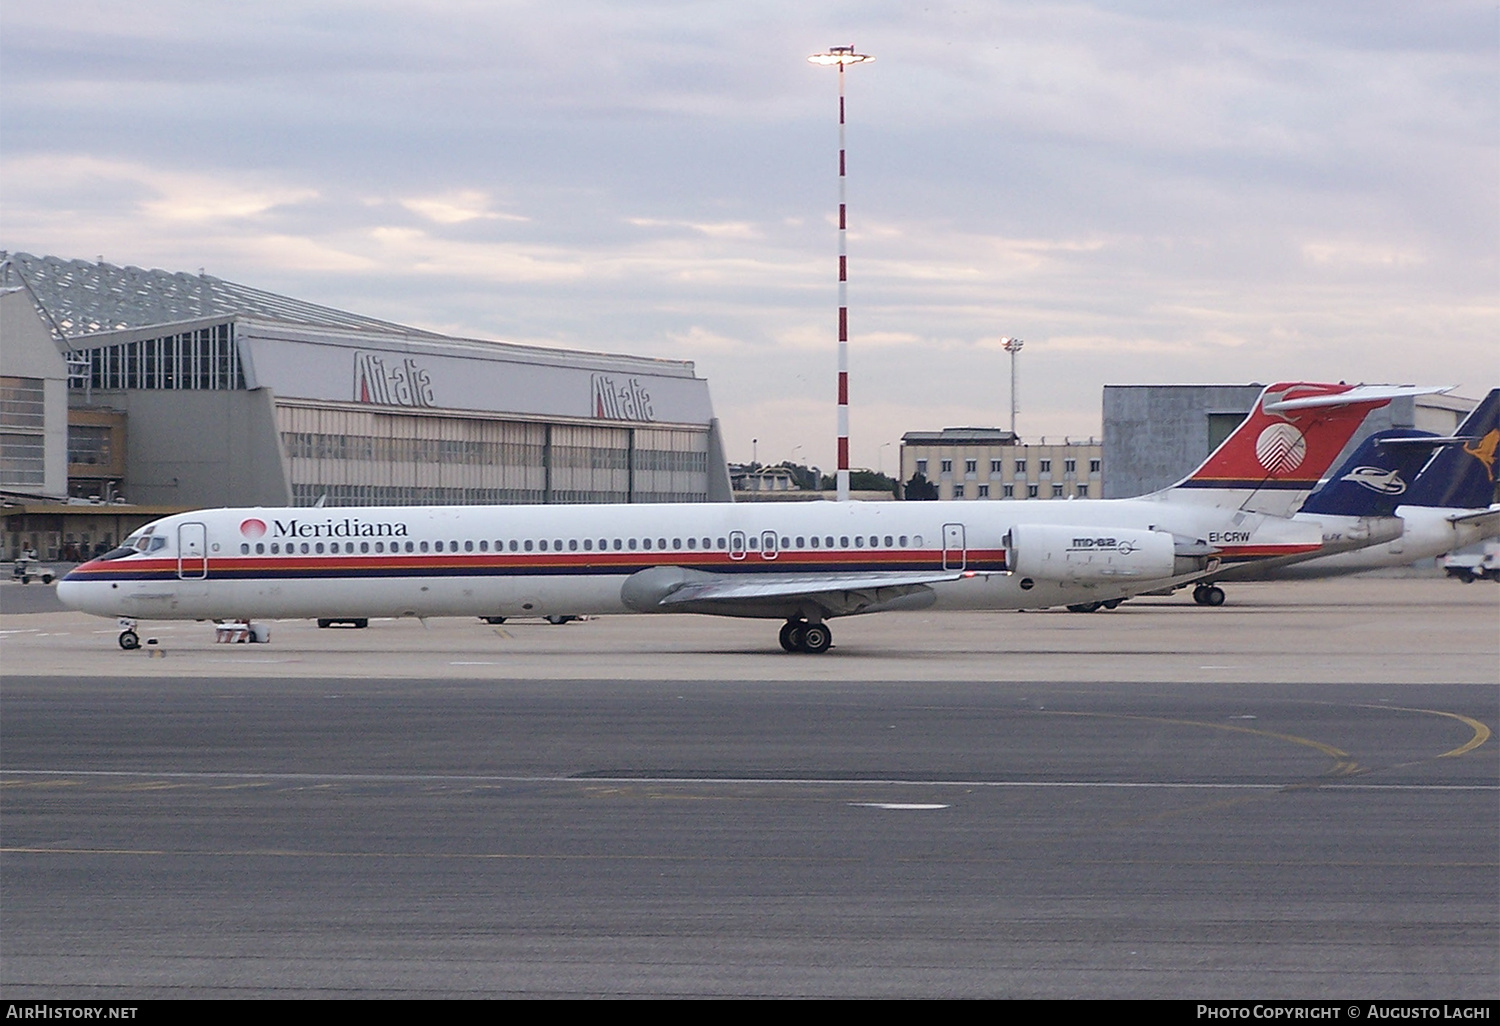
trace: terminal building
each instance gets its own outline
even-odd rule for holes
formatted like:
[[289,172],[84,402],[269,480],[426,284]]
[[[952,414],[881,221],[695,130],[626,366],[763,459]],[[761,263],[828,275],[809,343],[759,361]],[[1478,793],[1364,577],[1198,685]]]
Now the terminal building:
[[939,431],[912,431],[901,436],[901,480],[904,485],[918,474],[937,489],[939,500],[1055,499],[1096,498],[1102,494],[1103,456],[1098,440],[1024,443],[1017,434],[999,428],[946,428]]
[[525,346],[438,334],[313,304],[209,276],[0,252],[0,492],[7,498],[4,556],[31,544],[43,558],[64,558],[71,546],[84,555],[121,538],[120,503],[127,500],[142,521],[169,510],[238,505],[323,506],[731,501],[722,441],[707,386],[690,362]]

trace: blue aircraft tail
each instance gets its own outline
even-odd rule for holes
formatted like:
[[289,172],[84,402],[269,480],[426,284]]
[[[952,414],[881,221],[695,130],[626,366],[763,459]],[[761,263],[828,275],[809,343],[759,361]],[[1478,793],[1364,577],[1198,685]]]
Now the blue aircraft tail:
[[1455,436],[1468,440],[1441,449],[1423,470],[1403,501],[1411,505],[1465,509],[1485,508],[1495,501],[1497,448],[1500,444],[1500,388],[1492,389],[1455,432]]
[[1398,505],[1409,504],[1417,481],[1434,448],[1444,445],[1438,435],[1409,429],[1395,429],[1375,433],[1367,438],[1359,447],[1301,507],[1303,513],[1359,517],[1392,516]]

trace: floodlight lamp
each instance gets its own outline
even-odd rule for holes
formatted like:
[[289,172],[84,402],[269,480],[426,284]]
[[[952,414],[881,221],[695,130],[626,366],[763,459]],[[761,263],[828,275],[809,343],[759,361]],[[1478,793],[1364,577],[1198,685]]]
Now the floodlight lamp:
[[861,63],[875,60],[872,55],[856,53],[854,47],[850,45],[841,47],[830,47],[829,51],[809,56],[807,61],[822,66],[843,65]]

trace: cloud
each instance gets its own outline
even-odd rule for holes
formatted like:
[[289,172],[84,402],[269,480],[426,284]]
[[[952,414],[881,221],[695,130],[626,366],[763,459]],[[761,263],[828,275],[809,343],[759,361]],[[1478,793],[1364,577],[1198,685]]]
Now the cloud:
[[467,335],[697,359],[729,431],[767,438],[780,431],[814,463],[831,461],[835,302],[835,77],[804,59],[830,43],[853,42],[878,59],[848,75],[849,253],[856,461],[874,463],[881,444],[912,428],[1004,419],[1002,334],[1025,338],[1022,430],[1058,434],[1097,431],[1099,387],[1106,381],[1232,380],[1312,375],[1491,382],[1500,254],[1500,154],[1492,11],[1476,4],[1361,3],[1358,19],[1338,5],[1054,2],[959,5],[752,0],[735,5],[674,2],[622,5],[584,0],[310,5],[273,0],[243,8],[144,0],[125,10],[77,0],[7,10],[0,51],[8,72],[0,185],[8,248],[212,273],[367,314]]
[[1301,253],[1307,264],[1331,268],[1368,268],[1373,267],[1396,268],[1416,266],[1426,262],[1426,256],[1412,248],[1401,248],[1386,244],[1342,240],[1338,241],[1310,241],[1302,244]]
[[497,220],[525,222],[531,219],[523,216],[490,210],[490,196],[481,190],[465,189],[434,196],[402,199],[399,203],[409,210],[439,224],[446,225],[459,224],[476,220]]

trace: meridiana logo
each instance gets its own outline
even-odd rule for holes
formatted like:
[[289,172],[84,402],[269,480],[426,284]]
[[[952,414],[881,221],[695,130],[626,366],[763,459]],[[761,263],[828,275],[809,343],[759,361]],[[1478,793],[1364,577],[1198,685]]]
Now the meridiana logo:
[[264,521],[256,518],[251,518],[243,521],[240,525],[240,530],[243,536],[249,539],[258,539],[264,536],[268,528]]
[[1297,469],[1305,459],[1307,447],[1305,437],[1295,426],[1284,422],[1275,422],[1266,427],[1256,439],[1256,456],[1262,467],[1273,475],[1287,474]]

